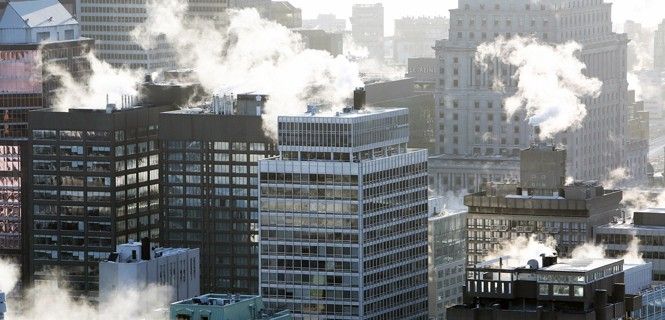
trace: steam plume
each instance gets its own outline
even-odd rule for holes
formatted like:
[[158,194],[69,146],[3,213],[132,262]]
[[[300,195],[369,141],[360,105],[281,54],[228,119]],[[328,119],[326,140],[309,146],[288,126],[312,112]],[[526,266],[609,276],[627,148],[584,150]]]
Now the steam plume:
[[11,292],[17,284],[19,277],[19,268],[15,265],[7,261],[0,259],[0,291],[7,293]]
[[127,69],[120,69],[114,68],[109,64],[96,58],[91,51],[86,57],[91,66],[91,75],[83,81],[78,81],[66,70],[59,65],[55,64],[48,64],[45,66],[47,74],[52,77],[56,77],[60,81],[61,85],[57,91],[53,100],[53,107],[62,110],[78,107],[95,108],[106,108],[107,96],[109,103],[115,103],[119,107],[123,95],[138,96],[138,86],[143,77],[141,71],[134,71]]
[[[54,280],[39,284],[32,288],[28,289],[23,303],[10,298],[8,302],[8,309],[7,318],[14,320],[29,320],[34,319],[57,320],[63,319],[82,320],[92,319],[103,320],[130,319],[162,319],[166,316],[162,313],[156,310],[167,308],[172,293],[170,288],[162,286],[150,286],[140,291],[129,288],[125,288],[113,295],[114,299],[100,302],[99,306],[95,306],[82,299],[76,299],[68,291],[57,286],[57,275],[53,275]],[[18,280],[18,267],[6,261],[0,261],[0,289],[8,293]]]
[[[585,64],[579,61],[575,55],[581,48],[579,44],[571,42],[554,46],[541,43],[535,38],[515,37],[509,40],[499,36],[494,42],[481,44],[478,48],[476,54],[476,61],[486,69],[495,60],[501,63],[517,67],[517,70],[513,78],[518,80],[516,93],[505,100],[506,111],[512,116],[518,109],[525,107],[528,120],[531,125],[540,127],[540,139],[546,139],[551,138],[556,134],[565,130],[579,128],[587,114],[586,108],[580,99],[587,96],[598,97],[603,83],[597,79],[587,77],[581,72],[586,68]],[[505,88],[505,84],[501,84],[497,89]]]
[[500,249],[494,251],[484,258],[485,261],[496,259],[505,256],[510,256],[512,259],[505,261],[507,267],[513,267],[513,268],[525,266],[529,260],[536,259],[542,254],[550,255],[551,254],[556,253],[556,241],[553,237],[549,236],[542,242],[538,240],[536,235],[532,234],[529,238],[521,236],[508,241],[505,241],[500,244]]
[[230,92],[258,92],[270,95],[270,100],[267,104],[264,117],[264,126],[268,133],[275,136],[277,115],[288,115],[302,112],[308,102],[316,101],[335,107],[340,107],[356,86],[362,86],[357,65],[340,56],[332,57],[328,52],[305,49],[300,37],[277,23],[261,19],[255,9],[230,10],[228,26],[218,28],[210,22],[186,19],[187,6],[183,1],[171,0],[152,1],[148,2],[148,19],[134,31],[135,38],[146,48],[153,47],[161,37],[176,50],[179,65],[193,67],[195,75],[209,93]]

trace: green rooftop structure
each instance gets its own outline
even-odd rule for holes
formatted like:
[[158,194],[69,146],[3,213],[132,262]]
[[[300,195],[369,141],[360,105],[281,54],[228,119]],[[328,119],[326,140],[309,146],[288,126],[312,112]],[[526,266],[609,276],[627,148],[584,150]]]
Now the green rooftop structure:
[[255,320],[289,320],[293,319],[290,312],[286,310],[271,314],[264,312],[264,306],[261,296],[243,295],[219,294],[207,294],[201,296],[173,303],[170,307],[170,320],[236,320],[240,319]]

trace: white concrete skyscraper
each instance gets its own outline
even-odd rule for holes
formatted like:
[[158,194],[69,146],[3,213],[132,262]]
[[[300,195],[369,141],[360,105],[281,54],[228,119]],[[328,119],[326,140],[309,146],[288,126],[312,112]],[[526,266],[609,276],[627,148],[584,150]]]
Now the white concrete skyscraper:
[[495,92],[492,88],[493,78],[509,79],[517,70],[514,66],[500,65],[484,70],[473,62],[478,45],[501,36],[508,38],[515,36],[535,37],[546,43],[557,44],[573,41],[580,43],[583,48],[577,57],[586,65],[585,76],[597,78],[603,82],[602,93],[596,98],[590,97],[582,99],[588,113],[580,128],[560,134],[554,141],[566,146],[568,153],[567,173],[578,180],[599,179],[610,170],[625,166],[638,179],[646,178],[646,173],[641,172],[646,165],[634,165],[626,156],[628,114],[629,104],[628,100],[626,56],[628,38],[624,34],[612,33],[611,4],[601,0],[570,1],[566,0],[502,0],[489,2],[484,0],[459,0],[457,9],[451,10],[449,40],[438,41],[436,45],[439,77],[436,92],[436,134],[438,155],[429,163],[434,187],[440,190],[465,190],[473,192],[484,182],[515,178],[519,175],[517,158],[520,149],[529,146],[533,141],[533,128],[525,121],[522,112],[509,117],[503,107],[503,99],[515,93],[517,81],[506,81],[505,93]]
[[313,110],[302,116],[279,117],[279,157],[259,161],[260,183],[260,287],[267,309],[277,310],[285,307],[292,311],[296,319],[427,319],[427,151],[408,149],[408,111],[404,109],[381,109],[370,111],[349,109],[339,113],[319,113]]

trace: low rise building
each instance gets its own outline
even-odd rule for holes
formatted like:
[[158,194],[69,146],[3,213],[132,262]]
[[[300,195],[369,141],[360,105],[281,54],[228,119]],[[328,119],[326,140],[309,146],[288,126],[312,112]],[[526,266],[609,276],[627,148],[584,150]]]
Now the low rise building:
[[469,207],[468,224],[468,259],[470,263],[477,263],[490,252],[499,248],[501,242],[511,240],[521,236],[528,237],[535,234],[540,241],[552,236],[557,242],[557,251],[563,256],[569,255],[574,247],[592,240],[594,228],[608,223],[621,214],[620,205],[623,193],[619,190],[607,190],[596,182],[584,182],[566,183],[566,151],[549,146],[535,146],[521,152],[520,171],[521,181],[517,183],[489,184],[484,191],[465,196],[464,204]]
[[642,307],[639,289],[649,288],[652,279],[640,276],[649,270],[651,264],[627,265],[620,259],[572,259],[558,260],[556,256],[538,255],[534,252],[533,259],[528,255],[521,257],[504,256],[475,265],[467,269],[464,304],[448,308],[448,319],[484,320],[489,319],[600,319],[625,319],[626,315]]
[[433,129],[434,117],[434,100],[432,94],[415,92],[414,79],[404,78],[404,79],[368,82],[365,87],[367,105],[376,108],[407,108],[409,111],[409,142],[412,147],[427,149],[430,155],[434,152],[434,133]]
[[299,34],[300,34],[304,43],[306,48],[316,50],[328,51],[332,56],[342,55],[344,46],[343,43],[343,33],[333,33],[322,30],[315,30],[299,29],[294,31]]
[[99,292],[101,301],[109,300],[119,291],[130,289],[141,290],[150,285],[166,285],[173,289],[170,301],[178,301],[200,294],[200,262],[199,249],[167,248],[151,247],[150,242],[147,238],[139,242],[131,242],[117,246],[117,251],[110,254],[108,259],[99,263]]
[[407,71],[406,78],[414,78],[414,88],[415,92],[433,94],[436,86],[437,76],[436,70],[437,64],[436,58],[409,58],[407,64]]
[[654,281],[665,281],[665,208],[652,208],[638,211],[633,214],[633,219],[626,219],[616,220],[611,223],[598,227],[594,229],[594,236],[596,243],[604,246],[606,255],[613,257],[622,256],[631,249],[636,249],[641,254],[643,259],[653,264],[653,277]]
[[208,294],[173,303],[170,307],[170,320],[232,320],[240,319],[249,320],[288,320],[293,319],[289,311],[282,311],[274,313],[265,313],[262,298],[259,296],[223,294]]

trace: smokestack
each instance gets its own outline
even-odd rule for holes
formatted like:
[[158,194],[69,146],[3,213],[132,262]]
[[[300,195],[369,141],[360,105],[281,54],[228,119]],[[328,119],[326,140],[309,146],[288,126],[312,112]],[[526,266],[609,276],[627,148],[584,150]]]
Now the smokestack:
[[361,88],[356,88],[356,90],[354,90],[354,99],[353,106],[354,110],[362,110],[364,107],[366,103],[366,93],[365,88],[359,87]]
[[150,254],[151,250],[150,245],[150,239],[147,237],[141,239],[141,260],[143,260],[147,261],[151,259],[151,255]]

